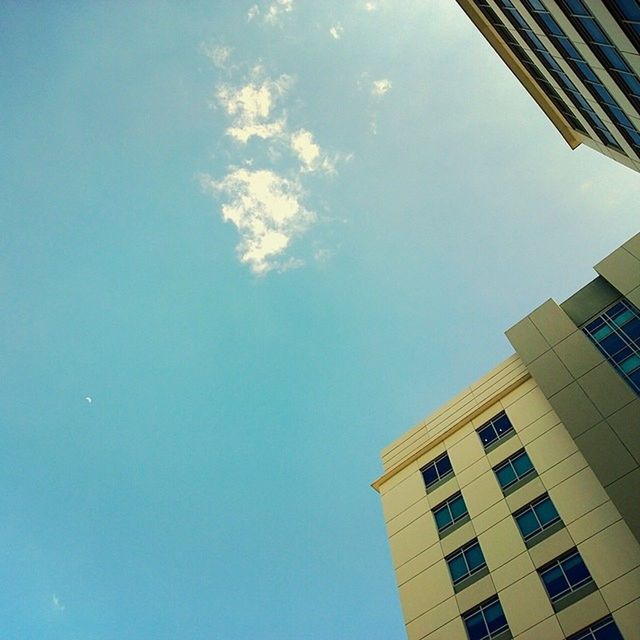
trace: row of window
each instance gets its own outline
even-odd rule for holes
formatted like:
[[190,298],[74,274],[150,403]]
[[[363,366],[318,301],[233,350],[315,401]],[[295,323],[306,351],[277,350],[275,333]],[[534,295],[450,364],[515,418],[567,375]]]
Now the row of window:
[[[571,41],[541,0],[522,0],[525,7],[562,56],[617,127],[634,151],[640,156],[640,132]],[[573,25],[591,47],[595,54],[636,108],[640,108],[640,79],[614,45],[583,0],[557,0]],[[620,150],[619,146],[611,132],[557,62],[552,53],[534,32],[525,18],[510,0],[494,0],[539,60],[564,91],[603,143]],[[584,128],[569,111],[557,92],[535,67],[523,49],[491,8],[487,0],[475,0],[477,5],[514,53],[520,59],[556,106],[575,129],[584,132]],[[619,0],[614,7],[626,28],[640,27],[636,22],[640,6],[637,0]]]
[[[508,623],[500,602],[497,595],[463,614],[463,620],[470,640],[488,640],[498,637],[509,629]],[[624,639],[611,615],[610,615],[595,622],[567,638],[567,640],[624,640]]]

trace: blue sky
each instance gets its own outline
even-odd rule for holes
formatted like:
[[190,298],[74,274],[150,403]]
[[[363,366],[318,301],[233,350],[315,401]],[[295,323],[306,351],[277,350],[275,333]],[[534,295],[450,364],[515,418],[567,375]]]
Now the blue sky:
[[562,300],[593,277],[592,265],[637,231],[638,175],[585,147],[572,152],[458,8],[451,1],[268,1],[234,2],[2,3],[1,157],[0,314],[0,429],[0,618],[4,640],[90,640],[399,639],[405,637],[378,499],[368,484],[380,474],[379,450],[511,352],[502,332],[548,297]]

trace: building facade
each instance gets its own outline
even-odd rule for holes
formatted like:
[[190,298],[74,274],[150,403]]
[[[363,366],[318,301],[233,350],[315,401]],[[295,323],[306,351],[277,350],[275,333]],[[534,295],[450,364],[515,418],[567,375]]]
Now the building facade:
[[598,277],[560,305],[550,299],[506,332],[516,353],[385,449],[382,454],[384,473],[372,485],[380,494],[407,633],[409,640],[476,640],[516,638],[520,640],[639,640],[640,631],[640,233],[595,266]]
[[573,149],[583,143],[640,172],[640,0],[458,0],[458,3],[546,114]]

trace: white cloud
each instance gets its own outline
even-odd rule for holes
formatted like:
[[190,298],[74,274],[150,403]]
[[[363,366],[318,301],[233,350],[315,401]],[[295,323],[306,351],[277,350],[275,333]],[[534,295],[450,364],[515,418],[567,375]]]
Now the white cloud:
[[231,55],[232,49],[226,46],[213,44],[201,43],[200,49],[209,60],[217,67],[222,69],[226,67]]
[[329,28],[329,32],[332,37],[337,40],[340,39],[344,31],[344,29],[340,23],[339,23]]
[[[219,86],[216,95],[218,101],[232,118],[232,125],[226,129],[226,133],[240,142],[245,143],[253,136],[265,139],[282,136],[285,126],[285,116],[275,120],[270,120],[271,112],[280,96],[285,92],[290,83],[290,78],[286,74],[275,80],[266,79],[261,82],[251,81],[241,87],[235,87],[225,84]],[[253,73],[255,77],[262,71],[258,68],[254,68]]]
[[392,85],[391,81],[386,78],[381,79],[373,81],[372,86],[372,95],[378,97],[382,97],[391,89]]
[[365,2],[365,10],[371,12],[376,11],[378,8],[376,2],[370,0],[370,1]]
[[291,135],[290,140],[291,149],[297,156],[301,164],[303,172],[308,172],[321,170],[327,173],[335,173],[335,162],[322,152],[319,146],[315,141],[312,133],[305,129],[300,129]]
[[264,22],[273,25],[280,24],[284,14],[292,12],[294,8],[294,0],[276,0],[262,10],[258,4],[252,5],[248,11],[247,16],[248,20],[250,21],[259,16],[262,15]]
[[278,261],[278,257],[287,249],[292,239],[304,231],[315,218],[315,214],[304,207],[301,201],[304,194],[298,179],[288,179],[270,170],[252,170],[245,168],[233,168],[222,180],[217,181],[209,176],[201,176],[201,186],[206,190],[216,193],[225,193],[231,201],[222,205],[222,216],[225,221],[232,222],[240,232],[241,240],[236,248],[241,262],[248,264],[255,274],[262,275],[274,269],[298,266],[290,261],[283,263]]
[[90,396],[86,396],[85,399],[85,400],[88,404],[92,404],[93,400]]
[[61,612],[65,611],[65,606],[61,603],[57,595],[53,594],[52,599],[52,603],[54,610]]

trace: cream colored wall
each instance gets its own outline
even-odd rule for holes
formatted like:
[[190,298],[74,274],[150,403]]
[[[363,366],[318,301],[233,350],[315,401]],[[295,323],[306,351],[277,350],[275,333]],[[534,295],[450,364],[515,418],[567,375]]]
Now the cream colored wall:
[[[433,433],[432,440],[410,436],[397,440],[388,452],[403,444],[405,465],[412,441],[420,455],[396,473],[389,468],[379,487],[395,572],[409,640],[463,640],[467,637],[460,615],[497,592],[514,638],[531,640],[563,638],[611,612],[626,639],[640,638],[640,547],[555,413],[532,379],[527,380],[487,407],[487,396],[467,406],[469,420],[461,421],[439,442],[437,425],[442,422],[442,411],[420,426],[428,433]],[[600,590],[555,614],[536,569],[576,545]],[[525,546],[511,513],[547,490],[566,526],[529,550]],[[491,573],[455,594],[444,556],[477,536]],[[504,498],[491,467],[525,446],[539,476]],[[431,509],[461,489],[471,520],[440,540]],[[504,409],[517,432],[486,455],[475,429]],[[447,450],[456,476],[427,494],[419,469]],[[496,372],[505,371],[505,362],[478,383],[487,387],[487,381],[496,380]],[[517,359],[509,358],[507,368],[517,368]],[[494,384],[494,393],[500,397],[501,387]],[[480,414],[474,408],[485,407]]]

